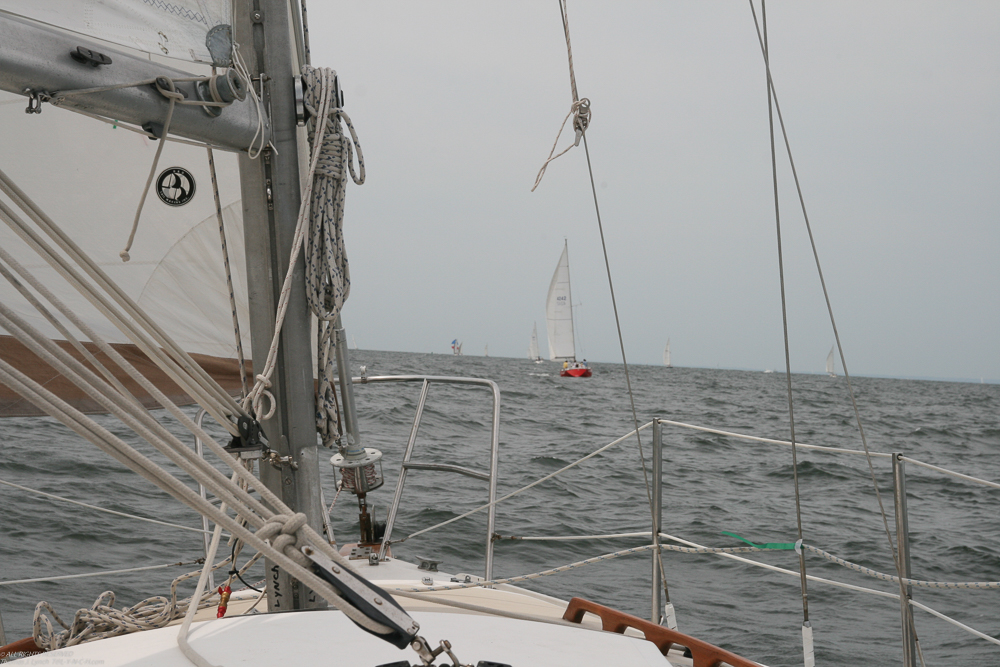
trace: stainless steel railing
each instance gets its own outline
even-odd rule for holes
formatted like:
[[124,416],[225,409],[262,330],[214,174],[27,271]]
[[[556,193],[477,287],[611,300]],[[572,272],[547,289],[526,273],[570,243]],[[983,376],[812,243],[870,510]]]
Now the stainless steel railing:
[[[388,513],[386,525],[378,556],[380,561],[385,558],[402,496],[408,470],[427,470],[456,473],[488,482],[489,505],[487,523],[485,575],[486,580],[492,579],[493,568],[495,521],[495,505],[498,475],[500,391],[496,383],[487,379],[442,376],[402,375],[398,376],[365,376],[353,378],[353,384],[395,383],[422,382],[416,411],[404,454],[392,504]],[[431,384],[452,384],[482,386],[491,390],[493,399],[492,410],[490,467],[489,474],[452,464],[415,462],[411,460]]]

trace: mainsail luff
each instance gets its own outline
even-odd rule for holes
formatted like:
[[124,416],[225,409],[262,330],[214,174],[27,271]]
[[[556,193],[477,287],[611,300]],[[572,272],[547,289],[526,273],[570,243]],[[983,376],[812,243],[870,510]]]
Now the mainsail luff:
[[561,360],[575,360],[575,344],[573,322],[568,255],[568,243],[567,241],[551,281],[546,304],[546,316],[550,359],[554,361]]

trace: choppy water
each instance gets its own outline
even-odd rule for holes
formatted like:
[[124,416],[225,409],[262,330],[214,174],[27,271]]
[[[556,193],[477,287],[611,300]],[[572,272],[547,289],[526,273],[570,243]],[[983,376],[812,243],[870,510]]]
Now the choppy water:
[[[590,452],[632,429],[622,366],[594,364],[595,376],[589,380],[559,379],[556,365],[515,359],[352,351],[352,366],[367,365],[369,374],[464,375],[496,379],[502,391],[500,494],[507,493]],[[664,530],[706,545],[736,545],[719,531],[730,530],[760,542],[796,539],[790,449],[667,428],[665,432]],[[165,563],[200,555],[198,535],[126,520],[50,501],[0,486],[0,580]],[[862,378],[855,381],[865,427],[873,451],[901,451],[914,458],[992,480],[1000,480],[1000,386]],[[665,566],[681,629],[773,666],[801,664],[799,580],[712,556],[667,554]],[[195,525],[201,522],[192,513],[48,419],[12,419],[0,423],[0,478],[113,509]],[[562,476],[500,506],[496,528],[503,535],[569,535],[648,530],[650,513],[634,438]],[[907,472],[914,577],[933,580],[1000,581],[1000,492],[910,466]],[[788,433],[784,375],[748,372],[635,366],[631,369],[640,424],[655,416],[784,440]],[[801,451],[800,472],[805,541],[856,562],[890,573],[892,563],[864,457]],[[812,583],[809,594],[818,665],[900,664],[899,602]],[[489,395],[481,388],[433,386],[414,459],[487,468]],[[67,616],[108,588],[116,590],[120,605],[165,592],[176,570],[0,587],[0,607],[9,640],[29,635],[33,605],[46,599]],[[561,597],[582,596],[646,617],[649,613],[650,558],[644,554],[602,563],[533,582],[530,586]],[[358,386],[357,398],[366,444],[384,451],[387,486],[369,496],[381,516],[389,500],[418,396],[419,386]],[[861,448],[843,378],[795,375],[798,440],[806,443]],[[486,499],[486,484],[462,477],[416,470],[410,476],[394,538],[474,508]],[[394,547],[397,556],[436,557],[445,571],[480,573],[483,566],[484,515],[477,515]],[[645,542],[635,539],[593,542],[498,542],[495,574],[506,576],[533,572]],[[928,664],[1000,664],[1000,649],[917,610],[915,623]],[[1000,591],[916,591],[914,598],[995,637],[1000,637]],[[809,573],[891,592],[893,586],[809,557]],[[334,527],[341,541],[354,540],[356,512],[353,500],[341,496],[334,513]],[[892,524],[891,475],[887,459],[875,459],[877,477]],[[759,555],[761,561],[796,569],[793,552]],[[333,498],[333,473],[325,469],[326,498]]]

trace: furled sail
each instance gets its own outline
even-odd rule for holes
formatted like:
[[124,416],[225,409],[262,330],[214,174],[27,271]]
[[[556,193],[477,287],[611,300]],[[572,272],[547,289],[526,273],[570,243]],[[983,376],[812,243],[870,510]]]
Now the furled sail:
[[[156,149],[155,140],[57,108],[46,108],[44,114],[24,114],[24,98],[0,93],[0,120],[6,130],[0,134],[0,167],[79,247],[181,346],[231,394],[240,390],[232,312],[222,258],[220,235],[206,149],[172,142],[166,144],[144,206],[129,263],[123,263],[119,256],[129,231]],[[103,338],[136,362],[138,368],[178,403],[186,402],[181,389],[168,380],[132,343],[5,224],[0,224],[0,245],[24,265]],[[216,152],[215,158],[227,244],[245,351],[249,353],[249,325],[238,170],[235,155]],[[61,384],[54,371],[0,329],[0,356],[86,412],[97,408],[69,382]],[[7,280],[0,279],[0,301],[37,329],[56,340],[65,339]],[[35,408],[6,387],[0,386],[0,416],[41,414]],[[72,331],[90,349],[80,332]],[[136,396],[148,404],[148,396]]]
[[232,0],[171,0],[167,1],[129,0],[0,0],[0,11],[12,14],[74,32],[157,55],[189,61],[223,66],[227,64],[231,45]]
[[550,360],[575,359],[575,346],[572,311],[568,256],[568,244],[566,244],[551,281],[546,304],[546,313]]

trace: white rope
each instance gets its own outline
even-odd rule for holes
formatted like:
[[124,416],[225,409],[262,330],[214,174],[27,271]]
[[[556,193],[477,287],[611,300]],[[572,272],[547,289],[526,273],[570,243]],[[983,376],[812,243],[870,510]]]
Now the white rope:
[[[0,199],[0,217],[30,247],[169,376],[174,382],[199,403],[221,424],[234,435],[238,434],[237,427],[226,419],[227,414],[245,414],[242,408],[219,386],[217,382],[178,345],[89,257],[4,173],[0,170],[0,190],[14,201],[65,253],[69,259],[56,252]],[[17,270],[20,275],[79,328],[80,324],[72,318],[72,314],[53,297],[47,289],[25,271]],[[89,282],[71,265],[71,261],[81,268],[94,283]],[[7,260],[16,269],[15,263]]]
[[[233,485],[206,461],[192,452],[146,412],[131,415],[117,395],[98,380],[94,398],[139,435],[150,443],[223,501],[231,504],[258,532],[252,533],[240,522],[233,519],[120,439],[5,362],[0,359],[0,380],[112,456],[215,522],[220,523],[232,534],[256,549],[362,626],[380,634],[386,633],[388,628],[372,621],[342,599],[332,587],[312,572],[308,560],[299,549],[309,544],[343,567],[351,569],[350,564],[306,523],[305,515],[292,513],[277,496],[244,469],[213,440],[167,400],[162,399],[172,412],[176,410],[189,429],[193,427],[211,451],[232,466],[237,475],[261,496],[261,500],[284,514],[276,514],[247,492]],[[43,359],[75,384],[87,386],[82,376],[98,377],[47,339],[36,343],[25,336],[26,326],[0,303],[0,325],[31,346]]]
[[[234,41],[232,47],[232,57],[233,69],[240,78],[251,97],[257,114],[257,127],[247,150],[247,155],[251,160],[257,159],[266,147],[265,136],[265,115],[262,102],[256,90],[253,86],[253,82],[247,66],[240,52],[240,45]],[[261,145],[254,149],[259,138]]]
[[[26,487],[7,481],[0,479],[0,484],[15,488],[56,500],[80,506],[97,511],[114,515],[146,522],[193,532],[204,533],[209,533],[212,531],[206,531],[202,529],[163,521],[126,513],[116,511],[55,495],[38,490]],[[4,585],[1,581],[0,585]]]
[[[149,174],[138,205],[131,230],[128,239],[124,248],[119,254],[123,262],[128,262],[130,258],[129,252],[134,240],[142,210],[158,164],[165,142],[160,140],[157,147]],[[176,90],[173,80],[162,76],[162,82],[168,84],[165,88],[161,83],[161,79],[155,80],[155,86],[159,93],[168,99],[168,107],[161,135],[165,138],[168,134],[175,106],[179,101],[183,103],[184,94]]]
[[[18,280],[6,266],[0,263],[0,273],[52,326],[96,369],[124,396],[132,396],[128,390],[64,325],[35,296],[22,282]],[[0,258],[13,266],[16,263],[9,254],[0,247]]]
[[977,590],[1000,589],[1000,582],[945,582],[918,580],[886,574],[851,562],[836,556],[816,547],[803,544],[802,548],[823,557],[827,560],[852,570],[860,572],[874,578],[907,586],[940,589],[973,589]]
[[[274,332],[265,362],[256,378],[256,382],[243,403],[244,409],[252,409],[258,420],[266,420],[272,417],[276,408],[274,397],[268,390],[271,385],[271,377],[274,371],[282,326],[287,310],[295,268],[306,234],[306,224],[311,207],[316,172],[324,144],[324,136],[327,131],[327,123],[320,123],[317,127],[312,149],[306,181],[302,194],[286,275],[280,291],[276,313]],[[320,88],[319,103],[315,116],[325,119],[333,110],[334,85],[335,74],[330,69],[320,69],[319,84]],[[268,411],[263,410],[263,402],[266,397],[268,404]]]
[[[177,591],[179,584],[196,576],[201,570],[196,570],[175,578],[170,585],[170,597],[154,596],[129,607],[115,608],[115,595],[111,590],[100,594],[91,607],[78,610],[70,623],[63,621],[48,602],[41,602],[36,605],[33,621],[33,638],[40,649],[53,650],[91,641],[138,631],[164,627],[183,615],[192,604],[192,598],[177,599]],[[217,597],[203,599],[197,607],[203,609],[217,603]],[[213,570],[224,566],[230,561],[226,559],[212,566]],[[64,629],[58,631],[54,629],[57,625]]]
[[[214,667],[188,643],[188,635],[190,628],[213,568],[208,565],[213,562],[218,548],[222,529],[221,525],[217,524],[213,532],[212,539],[206,557],[206,562],[200,574],[194,593],[177,636],[177,643],[183,654],[198,667]],[[223,512],[227,511],[224,502],[220,508]],[[231,481],[235,482],[235,473]]]
[[[335,390],[337,377],[334,360],[335,330],[339,325],[339,314],[350,292],[350,275],[343,234],[345,197],[348,172],[356,185],[364,184],[365,177],[364,159],[352,121],[339,106],[335,88],[336,74],[331,70],[302,67],[305,109],[311,114],[307,126],[309,141],[313,151],[320,151],[310,178],[314,180],[309,217],[309,231],[305,240],[305,274],[307,302],[317,319],[317,375],[319,382],[317,397],[317,428],[324,446],[331,447],[343,432]],[[324,80],[333,99],[323,101]],[[349,142],[341,127],[342,119],[352,136]],[[358,170],[354,168],[352,145],[357,150]]]

